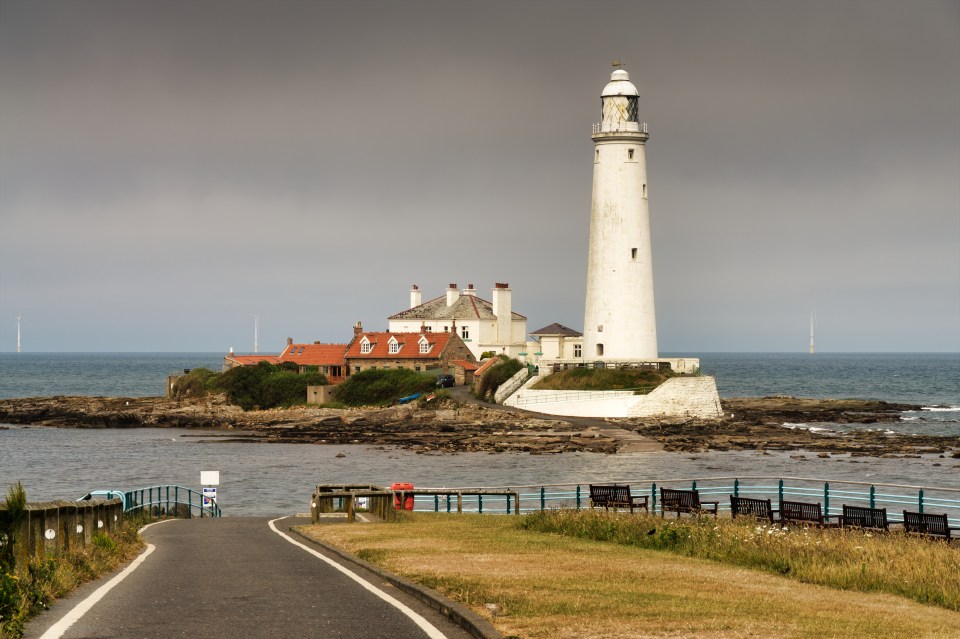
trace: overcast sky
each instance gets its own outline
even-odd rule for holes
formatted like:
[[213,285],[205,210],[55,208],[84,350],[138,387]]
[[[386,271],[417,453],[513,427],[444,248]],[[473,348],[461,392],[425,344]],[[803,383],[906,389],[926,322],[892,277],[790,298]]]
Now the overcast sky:
[[591,124],[600,120],[600,92],[619,58],[640,91],[640,111],[650,130],[647,153],[659,344],[662,352],[805,351],[811,310],[816,312],[818,351],[960,351],[960,3],[953,1],[376,2],[0,0],[0,351],[16,350],[16,317],[21,314],[24,351],[253,351],[254,315],[260,316],[260,352],[279,352],[288,336],[300,342],[349,340],[354,322],[383,331],[387,316],[407,308],[411,283],[420,285],[425,300],[442,294],[448,283],[473,284],[486,300],[495,281],[511,284],[514,310],[527,316],[530,332],[555,321],[582,330],[592,166]]

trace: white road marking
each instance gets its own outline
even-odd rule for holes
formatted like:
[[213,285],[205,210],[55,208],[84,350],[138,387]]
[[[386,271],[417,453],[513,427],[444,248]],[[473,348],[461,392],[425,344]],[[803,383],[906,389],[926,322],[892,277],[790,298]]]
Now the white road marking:
[[408,617],[432,639],[448,639],[444,634],[423,617],[395,598],[372,585],[357,574],[306,545],[299,542],[277,529],[273,523],[287,517],[281,517],[268,522],[269,527],[284,539],[317,557],[356,582],[368,591],[395,607]]
[[[132,573],[155,550],[155,546],[147,544],[146,550],[122,571],[67,612],[60,620],[41,635],[40,639],[60,639],[70,627],[74,624],[110,591]],[[155,522],[143,527],[137,532],[141,533],[151,526],[165,522]]]

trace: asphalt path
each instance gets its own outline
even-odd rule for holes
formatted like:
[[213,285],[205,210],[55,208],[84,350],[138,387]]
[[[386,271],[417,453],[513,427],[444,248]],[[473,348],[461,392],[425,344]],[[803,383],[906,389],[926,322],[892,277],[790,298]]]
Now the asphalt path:
[[[246,639],[288,637],[422,639],[426,637],[464,639],[471,635],[451,622],[360,567],[340,561],[336,562],[360,577],[361,583],[317,556],[318,552],[333,561],[333,556],[299,538],[295,545],[270,526],[267,518],[230,518],[170,520],[147,527],[142,536],[149,546],[144,558],[122,580],[63,632],[59,629],[83,609],[89,596],[116,575],[86,584],[27,625],[26,639],[162,638],[179,637]],[[291,526],[310,522],[288,518],[275,521],[274,527],[283,532]],[[384,599],[377,591],[398,602],[399,607]],[[403,613],[404,606],[414,614]]]

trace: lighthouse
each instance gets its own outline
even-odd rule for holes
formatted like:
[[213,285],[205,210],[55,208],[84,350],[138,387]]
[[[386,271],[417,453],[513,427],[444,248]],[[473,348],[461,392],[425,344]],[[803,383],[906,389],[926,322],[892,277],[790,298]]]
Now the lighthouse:
[[645,144],[648,139],[647,124],[638,120],[638,91],[625,70],[617,68],[601,94],[601,122],[593,125],[594,163],[585,310],[583,359],[588,360],[649,360],[658,358],[649,216]]

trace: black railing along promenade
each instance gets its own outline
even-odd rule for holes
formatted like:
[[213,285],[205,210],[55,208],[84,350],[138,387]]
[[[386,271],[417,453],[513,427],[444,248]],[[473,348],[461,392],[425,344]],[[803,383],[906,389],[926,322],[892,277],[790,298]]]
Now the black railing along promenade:
[[[663,479],[605,479],[594,483],[629,484],[635,494],[649,494],[653,513],[659,502],[659,487],[699,490],[701,498],[719,500],[721,510],[729,510],[729,495],[768,498],[777,504],[785,499],[811,500],[822,503],[824,515],[840,515],[844,504],[875,508],[888,507],[893,521],[899,522],[901,510],[947,514],[951,526],[960,526],[960,488],[933,487],[797,477],[743,476]],[[424,488],[405,492],[414,495],[414,511],[453,512],[452,496],[457,496],[457,511],[485,513],[506,513],[527,512],[552,508],[589,508],[589,484],[549,484],[517,486]]]

